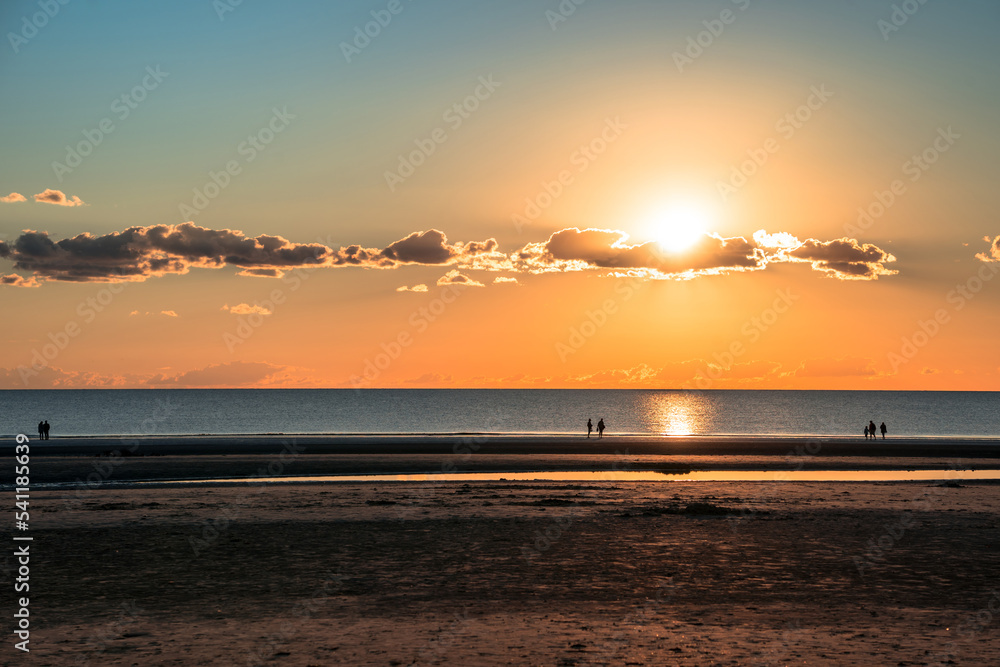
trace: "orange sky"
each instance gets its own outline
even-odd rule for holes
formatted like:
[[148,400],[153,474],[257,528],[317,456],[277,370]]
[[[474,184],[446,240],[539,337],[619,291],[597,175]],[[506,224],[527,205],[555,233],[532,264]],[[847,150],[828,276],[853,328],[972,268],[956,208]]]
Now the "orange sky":
[[[76,6],[0,64],[5,95],[0,177],[0,297],[5,315],[0,388],[233,386],[347,387],[593,387],[1000,390],[1000,280],[1000,227],[993,212],[998,146],[994,114],[1000,91],[992,39],[1000,18],[994,8],[923,6],[912,22],[885,38],[877,8],[732,3],[735,20],[690,62],[676,58],[719,12],[667,3],[588,5],[554,28],[537,5],[476,3],[459,12],[409,6],[388,31],[349,59],[339,46],[366,17],[360,9],[319,6],[306,16],[247,6],[225,19],[134,7],[110,22]],[[76,77],[60,89],[46,83],[62,71],[72,52]],[[194,24],[202,31],[182,44],[174,38]],[[267,26],[267,42],[244,38]],[[5,11],[5,23],[20,22],[17,10]]]

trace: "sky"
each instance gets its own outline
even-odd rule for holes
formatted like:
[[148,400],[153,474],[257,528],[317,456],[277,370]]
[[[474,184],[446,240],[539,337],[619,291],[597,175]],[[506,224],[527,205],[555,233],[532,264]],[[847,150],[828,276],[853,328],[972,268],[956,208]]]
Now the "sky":
[[313,387],[521,387],[1000,390],[1000,222],[997,218],[1000,5],[990,2],[719,0],[704,2],[564,0],[291,2],[36,0],[0,4],[0,302],[3,314],[0,388]]

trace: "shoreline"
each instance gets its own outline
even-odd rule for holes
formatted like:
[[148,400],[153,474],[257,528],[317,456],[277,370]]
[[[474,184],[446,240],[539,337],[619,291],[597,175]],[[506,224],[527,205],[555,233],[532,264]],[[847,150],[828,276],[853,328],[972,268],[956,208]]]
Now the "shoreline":
[[[28,442],[33,457],[105,455],[117,450],[127,456],[182,456],[274,454],[291,449],[299,453],[355,455],[521,455],[585,455],[728,456],[825,456],[924,458],[1000,458],[1000,438],[969,438],[947,437],[921,438],[892,438],[874,441],[852,436],[612,436],[601,439],[578,436],[557,436],[473,434],[464,435],[309,435],[260,434],[256,435],[154,436],[116,436],[60,437],[45,441],[32,440]],[[16,443],[12,436],[0,442],[0,454],[13,455]]]

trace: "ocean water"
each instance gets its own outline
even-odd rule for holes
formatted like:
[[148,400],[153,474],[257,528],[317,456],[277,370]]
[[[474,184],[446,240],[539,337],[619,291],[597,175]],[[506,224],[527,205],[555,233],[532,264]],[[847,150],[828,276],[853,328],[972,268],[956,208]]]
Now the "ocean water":
[[553,434],[586,433],[586,419],[605,420],[608,435],[861,435],[867,421],[885,422],[890,436],[940,437],[945,436],[1000,437],[1000,392],[794,391],[554,390],[448,389],[157,389],[149,390],[0,390],[0,435],[7,437],[19,433],[36,436],[38,421],[49,420],[53,436],[148,434],[413,434],[444,433]]

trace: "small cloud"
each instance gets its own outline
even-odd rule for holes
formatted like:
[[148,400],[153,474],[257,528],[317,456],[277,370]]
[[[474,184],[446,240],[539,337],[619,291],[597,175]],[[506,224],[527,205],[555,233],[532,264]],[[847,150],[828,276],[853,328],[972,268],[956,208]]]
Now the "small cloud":
[[41,193],[33,195],[34,201],[40,203],[45,203],[62,206],[73,207],[87,205],[77,196],[68,197],[63,192],[58,190],[47,189]]
[[180,316],[174,311],[172,310],[163,310],[157,313],[146,311],[145,312],[134,310],[129,313],[129,316],[157,316],[159,315],[176,318]]
[[499,276],[494,279],[493,284],[509,284],[518,285],[520,284],[516,278],[512,277],[503,276]]
[[273,268],[247,268],[237,273],[236,276],[247,277],[278,278],[283,277],[284,272],[279,269]]
[[257,305],[252,305],[245,303],[241,303],[231,307],[225,304],[221,309],[235,315],[248,315],[252,314],[267,315],[272,314],[272,311],[264,307]]
[[862,358],[843,358],[841,359],[814,359],[805,361],[793,374],[798,377],[864,377],[877,375],[873,360]]
[[453,384],[454,380],[453,376],[436,373],[427,373],[417,378],[408,379],[403,381],[404,384],[415,385],[422,387],[431,387],[431,388],[445,384]]
[[8,274],[6,275],[0,275],[0,284],[18,287],[38,287],[41,285],[34,276],[26,278],[17,274]]
[[484,284],[477,281],[461,273],[456,269],[450,271],[436,281],[436,286],[459,285],[478,287],[484,287]]
[[27,201],[27,199],[22,195],[16,192],[13,192],[8,195],[4,197],[0,197],[0,202],[9,203],[14,203]]
[[411,287],[404,285],[397,288],[396,289],[397,292],[428,292],[428,286],[425,284],[418,284]]
[[921,373],[927,375],[938,374],[940,371],[937,369],[926,367],[921,370]]

